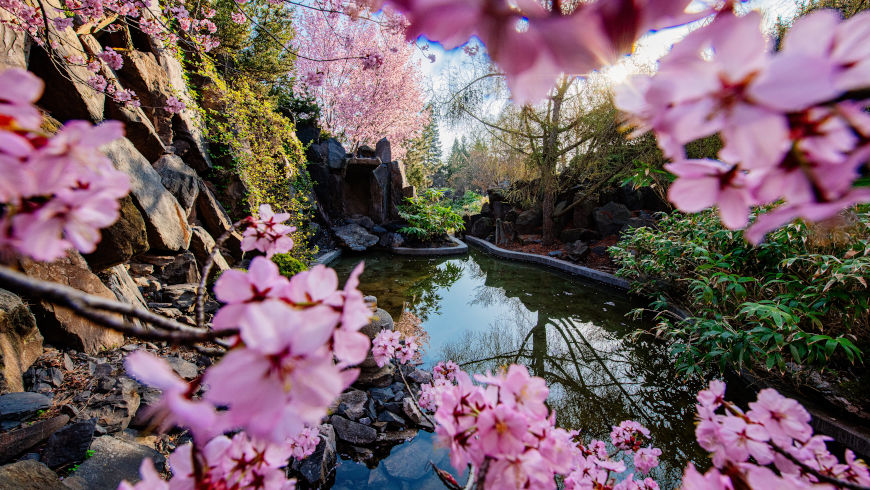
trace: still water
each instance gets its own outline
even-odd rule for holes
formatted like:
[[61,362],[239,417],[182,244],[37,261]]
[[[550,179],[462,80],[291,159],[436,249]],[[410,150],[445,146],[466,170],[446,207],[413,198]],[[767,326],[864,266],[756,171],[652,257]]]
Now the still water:
[[[609,442],[610,427],[625,419],[634,419],[650,429],[654,446],[662,449],[661,465],[650,473],[665,488],[676,488],[683,468],[690,460],[705,468],[709,461],[694,439],[694,395],[700,386],[683,382],[671,364],[664,345],[645,336],[637,338],[630,335],[636,329],[651,326],[625,315],[642,303],[633,302],[622,293],[535,266],[502,261],[472,249],[471,254],[457,258],[420,258],[383,255],[347,256],[333,264],[343,281],[362,258],[366,263],[360,288],[365,294],[377,296],[379,305],[397,319],[407,310],[419,317],[430,339],[423,356],[424,368],[431,368],[437,361],[452,359],[470,373],[480,373],[513,363],[524,363],[533,374],[545,378],[550,388],[549,406],[556,411],[558,423],[563,428],[581,429],[586,438],[598,438]],[[444,469],[451,469],[446,451],[433,446],[434,436],[422,431],[413,441],[397,446],[374,469],[347,459],[340,459],[334,489],[429,489],[444,488],[427,465],[431,461]]]

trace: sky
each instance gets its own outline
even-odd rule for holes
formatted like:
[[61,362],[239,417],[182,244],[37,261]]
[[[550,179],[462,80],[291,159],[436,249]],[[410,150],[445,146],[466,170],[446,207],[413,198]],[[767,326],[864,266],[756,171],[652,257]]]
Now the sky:
[[[427,47],[417,51],[424,72],[431,85],[430,90],[434,96],[443,95],[447,77],[451,70],[461,70],[470,65],[469,56],[464,53],[461,47],[447,52],[438,45],[421,40],[418,45]],[[668,52],[671,46],[690,32],[692,27],[680,27],[649,34],[640,39],[632,56],[637,64],[646,65],[652,64]],[[778,18],[791,19],[798,9],[798,0],[751,0],[743,4],[745,10],[757,9],[763,13],[766,26],[772,27]],[[446,161],[454,141],[472,128],[466,127],[454,127],[440,120],[439,129],[443,158]],[[609,68],[605,72],[612,81],[617,82],[624,80],[631,72],[630,63],[621,62]],[[435,55],[435,63],[426,58],[431,54]],[[485,56],[485,52],[482,48],[478,56]]]

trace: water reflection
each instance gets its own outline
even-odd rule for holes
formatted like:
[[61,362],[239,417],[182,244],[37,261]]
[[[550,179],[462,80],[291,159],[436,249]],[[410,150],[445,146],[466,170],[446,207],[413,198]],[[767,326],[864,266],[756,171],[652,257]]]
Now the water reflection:
[[[609,441],[610,427],[625,419],[635,419],[650,428],[656,446],[663,450],[662,465],[653,475],[667,488],[676,486],[683,468],[689,460],[705,467],[707,458],[694,441],[692,420],[694,412],[693,395],[699,387],[684,385],[671,365],[664,346],[653,340],[628,336],[639,325],[624,318],[633,305],[624,295],[532,266],[499,261],[475,251],[460,259],[426,259],[368,255],[361,288],[365,293],[378,296],[380,304],[396,318],[406,308],[422,318],[431,343],[423,358],[427,367],[442,359],[453,359],[469,371],[479,373],[517,362],[527,365],[533,373],[546,379],[552,391],[548,403],[556,412],[561,427],[583,429],[585,435]],[[347,257],[336,268],[345,277],[357,261]],[[376,488],[403,488],[402,481],[390,478]],[[351,472],[339,470],[337,485]],[[396,448],[388,460],[399,455]]]

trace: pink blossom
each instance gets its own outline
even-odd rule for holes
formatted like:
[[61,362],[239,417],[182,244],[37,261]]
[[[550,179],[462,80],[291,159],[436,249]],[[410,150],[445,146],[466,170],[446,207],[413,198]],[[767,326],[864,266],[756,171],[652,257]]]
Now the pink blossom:
[[456,381],[456,375],[460,370],[459,366],[455,362],[448,360],[449,361],[437,363],[433,370],[433,374],[436,380],[441,379],[451,381]]
[[678,177],[668,190],[668,198],[683,212],[698,212],[715,204],[719,205],[719,212],[724,225],[733,229],[745,227],[748,222],[749,207],[752,202],[747,178],[738,167],[713,160],[687,160],[669,164],[664,167]]
[[164,108],[167,112],[172,113],[177,113],[181,112],[186,108],[186,104],[175,96],[170,96],[166,101]]
[[170,485],[160,477],[160,475],[155,468],[153,460],[147,457],[142,460],[140,467],[140,472],[141,480],[135,484],[131,484],[124,480],[118,485],[118,490],[170,490]]
[[758,401],[749,404],[751,410],[746,414],[750,419],[762,425],[769,433],[774,442],[781,444],[785,441],[789,441],[793,439],[800,441],[806,441],[812,434],[812,429],[809,425],[810,415],[797,401],[783,397],[774,389],[765,389],[758,393]]
[[95,90],[99,92],[103,92],[107,89],[108,81],[101,75],[94,75],[88,79],[88,85]]
[[720,380],[712,380],[709,384],[709,389],[700,391],[697,395],[697,399],[699,404],[714,410],[724,403],[725,383]]
[[235,11],[231,13],[231,19],[234,23],[239,24],[244,24],[247,20],[247,19],[246,15],[242,12],[237,12]]
[[119,70],[123,65],[123,58],[115,51],[111,49],[107,49],[102,52],[96,56],[106,63],[111,69],[115,70]]
[[706,473],[702,475],[698,472],[693,464],[689,462],[689,466],[685,469],[681,490],[734,490],[731,480],[726,476],[721,474],[716,468],[712,468]]
[[287,253],[293,246],[293,241],[288,235],[297,229],[292,226],[282,224],[291,217],[288,213],[273,213],[270,205],[264,204],[259,207],[259,219],[252,221],[251,225],[247,227],[243,233],[243,239],[240,245],[243,251],[258,250],[265,253],[269,259],[276,253]]
[[546,417],[548,412],[545,402],[549,393],[545,381],[541,378],[530,376],[526,367],[521,365],[511,365],[503,378],[498,384],[503,395],[503,402],[509,406],[513,406],[533,417]]
[[70,17],[59,17],[52,19],[54,26],[58,31],[62,31],[72,26],[74,18]]
[[398,332],[384,329],[378,334],[372,342],[372,353],[379,367],[386,365],[395,354],[397,348],[399,348],[399,342],[402,335]]
[[659,448],[641,448],[634,455],[634,467],[643,474],[647,474],[650,470],[659,464],[658,458],[662,452]]
[[501,404],[492,409],[484,410],[478,417],[477,424],[478,436],[480,440],[480,447],[487,455],[497,457],[514,457],[525,447],[524,440],[525,434],[529,427],[529,423],[526,417],[514,408]]
[[618,449],[625,450],[631,450],[636,451],[640,446],[643,438],[648,438],[650,434],[649,430],[638,423],[630,420],[624,420],[617,426],[613,426],[610,436],[613,443]]
[[316,428],[308,427],[295,436],[289,439],[289,443],[292,457],[300,461],[305,458],[314,453],[320,441],[319,431]]
[[363,69],[368,70],[374,70],[379,68],[383,65],[384,61],[383,56],[379,53],[374,52],[370,52],[365,54],[362,58]]

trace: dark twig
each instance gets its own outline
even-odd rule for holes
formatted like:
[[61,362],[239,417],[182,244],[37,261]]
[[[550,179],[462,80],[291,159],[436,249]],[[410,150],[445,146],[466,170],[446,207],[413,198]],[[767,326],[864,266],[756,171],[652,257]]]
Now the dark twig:
[[[70,287],[51,282],[37,280],[5,267],[0,267],[0,284],[25,292],[42,300],[70,309],[79,315],[111,329],[144,339],[165,341],[175,344],[191,343],[212,340],[237,334],[237,330],[228,330],[214,331],[197,329],[145,310],[137,308],[133,305],[91,295]],[[108,313],[116,313],[141,320],[158,328],[150,329],[134,325]]]
[[418,410],[433,426],[437,425],[433,419],[420,407],[413,392],[410,387],[406,379],[401,366],[398,366],[398,369],[405,385],[408,390],[409,396],[412,402]]
[[823,474],[817,470],[809,466],[775,444],[770,443],[770,445],[774,451],[782,455],[791,462],[798,466],[807,473],[817,478],[821,482],[831,484],[841,488],[847,488],[853,490],[870,490],[870,487],[857,484],[845,481]]

